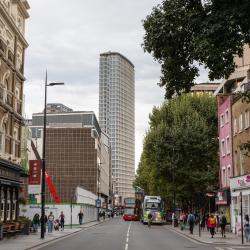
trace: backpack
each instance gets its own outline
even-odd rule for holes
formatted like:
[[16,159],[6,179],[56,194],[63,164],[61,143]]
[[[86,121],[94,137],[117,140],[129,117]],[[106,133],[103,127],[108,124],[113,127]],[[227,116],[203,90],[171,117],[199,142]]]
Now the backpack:
[[188,217],[188,223],[194,223],[194,217],[191,213]]
[[227,220],[225,216],[223,215],[221,219],[221,224],[226,225],[227,224]]
[[211,225],[215,225],[216,221],[216,219],[214,218],[210,218],[210,223]]

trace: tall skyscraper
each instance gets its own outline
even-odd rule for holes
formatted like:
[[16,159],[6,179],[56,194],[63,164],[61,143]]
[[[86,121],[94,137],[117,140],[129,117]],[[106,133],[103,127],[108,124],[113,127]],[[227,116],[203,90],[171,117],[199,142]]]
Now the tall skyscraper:
[[134,75],[134,65],[125,57],[119,53],[115,52],[109,52],[100,54],[99,83],[99,121],[101,129],[109,135],[111,144],[111,156],[112,172],[114,188],[114,192],[118,194],[122,198],[134,195],[134,190],[132,186],[135,176],[135,112]]

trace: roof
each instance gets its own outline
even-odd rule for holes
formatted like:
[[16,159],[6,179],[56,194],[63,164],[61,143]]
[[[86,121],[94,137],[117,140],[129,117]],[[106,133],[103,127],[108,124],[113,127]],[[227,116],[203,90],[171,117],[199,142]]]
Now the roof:
[[100,56],[107,56],[114,55],[118,55],[128,62],[133,68],[135,67],[133,63],[127,58],[118,52],[113,52],[109,51],[107,52],[101,53]]

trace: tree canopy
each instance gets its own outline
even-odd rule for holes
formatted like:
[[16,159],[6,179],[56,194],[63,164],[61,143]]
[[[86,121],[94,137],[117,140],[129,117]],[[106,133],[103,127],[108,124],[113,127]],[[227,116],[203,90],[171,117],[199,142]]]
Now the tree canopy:
[[208,69],[209,79],[213,80],[222,78],[226,78],[235,70],[234,55],[242,55],[244,42],[250,44],[250,0],[165,0],[161,4],[153,8],[152,13],[146,17],[143,23],[145,31],[143,47],[145,51],[152,54],[155,59],[161,64],[162,75],[160,79],[159,85],[166,88],[166,92],[165,97],[169,99],[176,93],[189,92],[190,88],[194,85],[194,80],[199,74],[199,70],[198,65],[203,65]]
[[160,108],[154,108],[150,117],[150,128],[147,133],[144,140],[143,151],[136,176],[135,185],[144,188],[146,194],[153,195],[160,195],[171,201],[173,194],[173,190],[176,189],[177,199],[182,206],[190,206],[189,202],[193,200],[194,193],[199,192],[203,192],[214,189],[218,182],[218,151],[217,128],[217,109],[216,98],[205,95],[200,96],[185,94],[167,101]]

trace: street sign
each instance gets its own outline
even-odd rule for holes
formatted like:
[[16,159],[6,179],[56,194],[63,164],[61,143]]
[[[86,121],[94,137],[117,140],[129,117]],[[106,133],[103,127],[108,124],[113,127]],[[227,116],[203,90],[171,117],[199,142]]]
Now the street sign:
[[101,208],[101,200],[100,199],[96,199],[96,208]]

